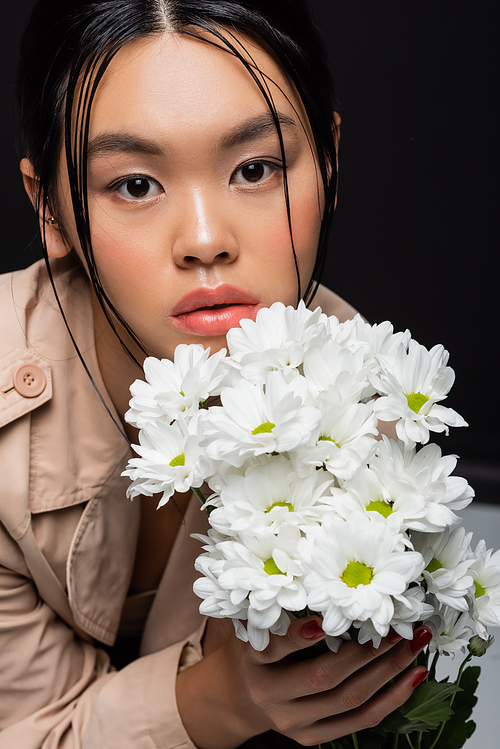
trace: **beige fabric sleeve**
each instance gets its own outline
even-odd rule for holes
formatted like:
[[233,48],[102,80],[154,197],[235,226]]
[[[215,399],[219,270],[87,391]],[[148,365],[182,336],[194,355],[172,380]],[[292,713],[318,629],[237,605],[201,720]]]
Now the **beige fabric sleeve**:
[[[118,672],[111,668],[108,654],[78,637],[39,597],[31,580],[19,572],[0,565],[0,652],[3,658],[0,673],[0,749],[129,749],[195,749],[186,732],[178,715],[175,697],[175,679],[183,651],[190,638],[158,652],[140,658]],[[1,534],[3,551],[13,557],[15,546]],[[199,635],[195,633],[192,646],[185,649],[192,653]]]

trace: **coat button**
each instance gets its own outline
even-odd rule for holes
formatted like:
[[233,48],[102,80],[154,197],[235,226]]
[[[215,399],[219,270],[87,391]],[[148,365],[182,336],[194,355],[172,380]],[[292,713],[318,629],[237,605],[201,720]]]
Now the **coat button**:
[[19,394],[25,397],[35,397],[39,395],[45,390],[47,382],[45,373],[39,365],[35,364],[23,364],[16,369],[13,376],[13,383],[14,387]]

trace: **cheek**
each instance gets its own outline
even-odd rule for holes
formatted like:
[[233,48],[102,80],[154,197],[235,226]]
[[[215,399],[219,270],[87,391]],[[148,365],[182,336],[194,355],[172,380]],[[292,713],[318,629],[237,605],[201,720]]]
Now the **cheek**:
[[[150,250],[155,245],[150,232],[142,226],[138,231],[129,222],[125,224],[109,216],[95,200],[92,206],[90,223],[92,242],[92,248],[100,279],[107,293],[112,295],[113,289],[118,290],[121,286],[126,290],[141,274],[153,272],[153,259]],[[67,237],[67,246],[75,250],[85,268],[86,263],[71,210],[66,204],[63,214],[63,219]]]
[[121,289],[127,294],[138,285],[138,280],[158,272],[158,253],[154,251],[159,241],[151,227],[138,231],[131,225],[108,220],[107,225],[102,221],[94,221],[92,227],[92,243],[94,255],[100,278],[106,291],[111,295]]
[[[322,202],[318,193],[314,175],[307,174],[304,179],[289,179],[290,212],[293,242],[299,265],[301,276],[308,281],[315,263],[322,218]],[[274,205],[270,205],[267,212],[261,212],[257,220],[251,214],[245,223],[247,236],[260,251],[261,257],[265,264],[270,264],[271,258],[279,259],[282,271],[292,268],[295,276],[295,269],[286,204],[282,192]]]
[[313,270],[316,258],[322,218],[322,208],[316,190],[310,190],[301,195],[299,199],[295,199],[292,206],[292,228],[295,248],[303,281],[308,282]]

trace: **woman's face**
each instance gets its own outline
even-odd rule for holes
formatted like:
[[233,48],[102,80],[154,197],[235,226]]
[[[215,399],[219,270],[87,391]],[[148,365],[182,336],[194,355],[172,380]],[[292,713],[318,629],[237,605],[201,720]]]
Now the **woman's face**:
[[[89,142],[88,184],[90,220],[95,259],[105,292],[151,355],[172,358],[176,344],[201,342],[215,351],[225,345],[225,334],[244,317],[255,317],[259,308],[277,302],[296,304],[297,281],[284,196],[279,141],[268,106],[251,76],[234,56],[193,37],[167,33],[130,42],[116,55],[99,86],[92,108]],[[286,152],[292,226],[302,288],[308,283],[314,265],[323,205],[316,162],[309,144],[310,135],[302,104],[272,58],[252,41],[241,38],[265,77],[280,117]],[[79,247],[71,213],[67,175],[60,177],[61,219],[73,247]]]

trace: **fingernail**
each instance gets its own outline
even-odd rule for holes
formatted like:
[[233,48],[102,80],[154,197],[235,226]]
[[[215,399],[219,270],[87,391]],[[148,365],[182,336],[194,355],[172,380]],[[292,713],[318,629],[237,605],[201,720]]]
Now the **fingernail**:
[[418,653],[431,641],[432,637],[432,632],[424,627],[416,631],[414,635],[413,639],[409,644],[410,651],[414,656]]
[[305,639],[316,639],[325,634],[323,630],[316,620],[312,620],[304,624],[301,631],[302,635]]
[[402,636],[397,633],[391,626],[386,637],[386,639],[390,644],[394,644],[398,642],[402,639]]
[[419,673],[414,680],[411,685],[413,689],[414,689],[422,683],[425,679],[428,676],[429,672],[428,670],[423,670],[425,671]]

